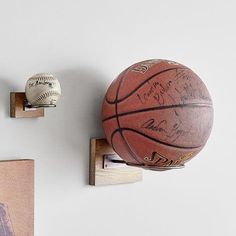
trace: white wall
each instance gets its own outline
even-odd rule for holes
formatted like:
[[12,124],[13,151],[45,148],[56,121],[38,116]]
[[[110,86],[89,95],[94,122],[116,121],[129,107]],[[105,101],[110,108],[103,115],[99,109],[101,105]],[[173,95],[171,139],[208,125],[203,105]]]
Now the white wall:
[[[0,152],[0,159],[23,158],[34,158],[36,162],[36,191],[35,236],[91,236],[98,235],[109,236],[134,235],[163,236],[236,235],[236,207],[235,198],[236,158],[233,153],[236,145],[235,108],[236,28],[235,1],[185,0],[174,1],[166,0],[116,0],[101,0],[97,1],[85,0],[40,0],[2,1],[0,3]],[[104,187],[88,187],[89,139],[94,136],[103,137],[100,119],[101,102],[108,86],[118,73],[133,63],[147,58],[166,58],[178,61],[188,66],[198,73],[210,90],[214,102],[215,112],[214,128],[208,144],[202,152],[182,170],[158,173],[145,170],[143,183]],[[26,79],[37,72],[52,72],[60,79],[63,95],[56,109],[47,110],[45,118],[37,119],[9,119],[9,91],[23,91]]]

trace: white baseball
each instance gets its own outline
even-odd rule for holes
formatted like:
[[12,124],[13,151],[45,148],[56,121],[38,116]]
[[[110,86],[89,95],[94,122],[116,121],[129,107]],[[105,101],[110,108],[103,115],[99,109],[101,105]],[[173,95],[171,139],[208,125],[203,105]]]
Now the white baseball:
[[25,89],[26,97],[28,101],[31,105],[55,105],[60,97],[61,95],[61,89],[60,84],[57,78],[55,78],[52,74],[44,73],[40,73],[42,74],[37,74],[28,79]]

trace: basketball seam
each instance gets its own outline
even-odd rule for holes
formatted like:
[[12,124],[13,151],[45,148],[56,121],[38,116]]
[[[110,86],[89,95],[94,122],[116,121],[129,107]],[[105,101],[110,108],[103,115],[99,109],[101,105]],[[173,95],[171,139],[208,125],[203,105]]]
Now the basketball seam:
[[136,133],[154,141],[163,145],[175,148],[184,149],[194,149],[201,148],[203,145],[188,147],[176,145],[165,142],[158,139],[156,139],[137,130],[130,128],[121,128],[114,130],[111,136],[112,138],[116,132],[121,131],[121,132],[124,131],[130,131]]
[[[116,92],[116,96],[115,101],[117,100],[119,87],[120,87],[123,77],[122,77],[119,82]],[[110,139],[112,148],[116,151],[115,147],[114,149],[113,140],[113,135],[111,135]],[[120,128],[119,123],[117,116],[115,116],[117,123],[118,129],[117,130],[121,129]],[[115,105],[115,111],[116,109],[116,103]]]
[[[121,80],[123,80],[124,77],[128,71],[131,66],[129,67],[128,68],[124,70],[123,74],[120,80]],[[117,92],[119,86],[121,82],[122,81],[119,81],[119,82],[116,92]],[[105,96],[105,101],[108,101],[107,94]],[[115,99],[112,103],[113,104],[115,104],[116,98]],[[118,78],[119,78],[119,77],[118,76]]]
[[[126,116],[138,113],[146,112],[150,111],[161,110],[175,108],[184,108],[188,107],[197,108],[207,107],[208,108],[212,108],[212,104],[206,104],[196,103],[192,103],[190,104],[179,104],[173,105],[161,106],[148,108],[137,110],[132,111],[128,112],[125,112],[117,114],[118,117],[122,116]],[[103,119],[102,122],[104,122],[111,119],[116,118],[116,115],[113,115]]]
[[189,70],[191,70],[187,68],[175,67],[177,68],[172,68],[166,69],[155,74],[150,77],[144,81],[138,86],[128,94],[122,98],[120,99],[118,99],[114,101],[109,101],[107,98],[106,96],[106,101],[108,104],[112,104],[119,103],[123,101],[129,97],[133,94],[146,83],[150,80],[159,75],[166,72],[178,69]]
[[[126,147],[127,147],[128,151],[133,158],[134,158],[137,163],[142,164],[136,157],[134,154],[134,153],[129,146],[129,145],[126,141],[123,134],[120,126],[119,117],[117,116],[118,112],[118,104],[117,100],[118,102],[119,91],[124,78],[124,76],[120,81],[119,85],[117,89],[115,104],[115,111],[117,123],[119,132],[124,142]],[[113,140],[111,140],[112,144],[113,147]]]

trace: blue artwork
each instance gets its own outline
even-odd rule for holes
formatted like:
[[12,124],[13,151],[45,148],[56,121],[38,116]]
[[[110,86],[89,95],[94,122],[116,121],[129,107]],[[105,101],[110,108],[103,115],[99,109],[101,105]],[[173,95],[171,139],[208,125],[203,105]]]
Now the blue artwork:
[[10,218],[7,208],[4,204],[0,203],[0,236],[14,236],[14,234],[13,230],[11,226]]

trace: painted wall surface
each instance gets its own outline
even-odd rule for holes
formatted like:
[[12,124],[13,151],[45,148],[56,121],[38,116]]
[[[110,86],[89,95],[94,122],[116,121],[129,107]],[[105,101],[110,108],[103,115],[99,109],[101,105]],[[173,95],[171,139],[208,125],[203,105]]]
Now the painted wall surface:
[[[133,1],[129,0],[102,0],[98,1],[82,0],[42,0],[38,1],[26,0],[16,1],[1,1],[0,18],[0,159],[25,158],[32,158],[36,160],[35,236],[91,236],[98,235],[109,236],[134,235],[189,236],[210,235],[219,236],[223,235],[236,236],[235,170],[236,162],[235,154],[236,134],[235,122],[236,118],[235,106],[236,30],[235,1],[178,0],[180,1],[160,0]],[[192,68],[203,80],[211,92],[215,109],[215,118],[212,134],[204,150],[182,170],[158,173],[145,170],[143,183],[104,187],[88,187],[89,145],[89,137],[102,137],[103,133],[101,128],[100,113],[102,99],[109,84],[120,72],[132,63],[149,58],[165,58],[175,60]],[[56,75],[61,83],[63,95],[56,109],[47,109],[45,118],[35,119],[13,119],[9,117],[9,91],[23,91],[26,80],[29,76],[40,72],[50,72]]]

